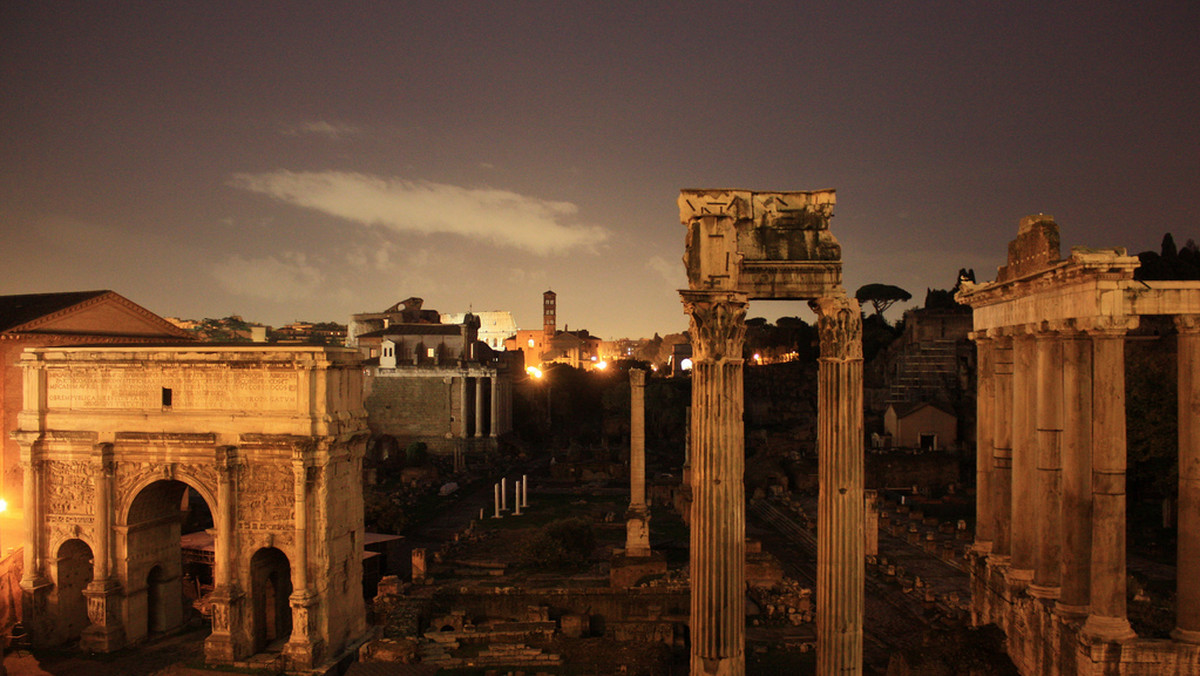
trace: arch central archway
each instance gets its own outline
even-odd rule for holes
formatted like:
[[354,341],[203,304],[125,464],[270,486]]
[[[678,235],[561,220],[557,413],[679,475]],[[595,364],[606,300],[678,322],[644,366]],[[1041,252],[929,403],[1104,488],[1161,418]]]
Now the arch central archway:
[[212,524],[212,508],[200,493],[181,480],[163,479],[149,483],[138,491],[118,525],[117,552],[117,571],[126,592],[123,618],[127,639],[132,642],[154,635],[170,633],[182,627],[190,614],[198,612],[184,592],[183,548],[182,541],[186,529],[200,529],[203,540],[211,540],[211,535],[203,531]]

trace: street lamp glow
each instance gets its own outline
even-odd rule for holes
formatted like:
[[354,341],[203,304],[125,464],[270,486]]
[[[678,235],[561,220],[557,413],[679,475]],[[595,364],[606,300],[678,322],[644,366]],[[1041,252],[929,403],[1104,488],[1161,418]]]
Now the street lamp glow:
[[690,358],[684,358],[680,363],[680,369],[684,371],[692,370],[693,363]]
[[595,368],[598,370],[604,370],[606,369],[608,365],[606,361],[600,361],[595,364]]
[[541,379],[543,376],[543,372],[538,368],[533,366],[529,366],[525,369],[528,375],[536,379]]

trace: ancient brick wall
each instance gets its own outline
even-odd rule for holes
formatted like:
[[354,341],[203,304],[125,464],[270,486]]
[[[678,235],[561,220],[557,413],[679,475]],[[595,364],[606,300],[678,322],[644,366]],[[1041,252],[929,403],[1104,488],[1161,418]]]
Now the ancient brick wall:
[[460,391],[453,386],[457,381],[446,382],[442,377],[427,378],[383,377],[376,376],[373,380],[370,393],[365,401],[370,429],[375,434],[390,434],[400,440],[411,437],[443,437],[457,429],[452,429],[451,416],[458,417]]

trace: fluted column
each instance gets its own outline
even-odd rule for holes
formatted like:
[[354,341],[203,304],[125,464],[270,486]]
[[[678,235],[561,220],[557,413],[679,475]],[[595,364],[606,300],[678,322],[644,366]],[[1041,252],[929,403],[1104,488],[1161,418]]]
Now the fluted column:
[[1091,602],[1090,613],[1083,628],[1084,634],[1096,640],[1121,641],[1135,637],[1126,616],[1126,496],[1125,492],[1126,442],[1124,356],[1124,330],[1093,331],[1093,385],[1092,478],[1093,512],[1091,573]]
[[236,447],[223,446],[216,449],[214,463],[218,474],[215,518],[216,536],[214,566],[214,590],[210,597],[212,605],[212,632],[205,641],[205,655],[209,662],[229,663],[244,656],[249,647],[241,631],[241,606],[242,596],[235,583],[233,574],[235,562],[234,532],[236,521],[236,513],[234,483],[238,460]]
[[650,550],[648,524],[649,516],[645,496],[645,417],[644,407],[645,371],[638,369],[630,369],[631,401],[630,468],[630,503],[627,516],[626,556],[649,557]]
[[308,478],[305,448],[298,447],[293,449],[292,461],[294,502],[293,513],[294,540],[295,544],[292,572],[293,591],[289,599],[292,616],[292,631],[284,650],[294,668],[311,668],[317,660],[317,651],[312,638],[320,634],[314,625],[317,621],[313,609],[317,602],[317,593],[309,587],[308,572],[308,512],[307,508]]
[[1011,565],[1009,576],[1020,583],[1032,581],[1035,566],[1034,557],[1034,545],[1036,530],[1034,516],[1037,478],[1037,446],[1035,426],[1035,417],[1037,390],[1036,367],[1036,350],[1033,335],[1019,332],[1013,340],[1012,413],[1012,502]]
[[818,448],[819,496],[818,503],[816,604],[817,622],[817,675],[824,676],[861,673],[863,640],[862,629],[864,602],[864,542],[862,354],[862,332],[860,308],[857,301],[844,298],[824,298],[810,303],[818,315],[820,346],[818,402]]
[[293,591],[302,593],[308,591],[307,566],[307,556],[308,552],[307,537],[307,472],[302,451],[298,449],[294,452],[293,460],[294,524],[295,544],[293,579]]
[[469,415],[470,379],[465,371],[460,378],[461,384],[460,410],[461,430],[461,437],[466,439],[469,435],[469,424],[468,426]]
[[485,414],[486,410],[485,405],[485,393],[482,376],[475,379],[475,422],[474,437],[481,437],[485,435]]
[[991,552],[995,528],[992,488],[993,462],[993,441],[994,425],[993,414],[995,391],[994,356],[994,340],[988,338],[985,332],[978,332],[973,335],[977,350],[976,463],[976,503],[975,550],[979,552]]
[[44,582],[41,569],[41,551],[43,518],[41,501],[37,499],[39,492],[42,460],[33,458],[32,444],[21,444],[22,453],[24,522],[26,540],[23,550],[23,567],[21,583],[22,588],[28,591]]
[[998,336],[993,346],[994,390],[992,417],[994,422],[992,439],[993,447],[992,501],[994,520],[992,551],[988,558],[999,564],[1008,564],[1011,553],[1012,514],[1012,424],[1013,358],[1012,339],[1008,336]]
[[1055,610],[1060,615],[1075,618],[1087,617],[1090,600],[1092,510],[1091,463],[1092,449],[1092,347],[1090,338],[1084,333],[1076,331],[1065,336],[1063,343],[1063,374],[1062,497],[1063,548],[1061,554],[1061,591]]
[[745,672],[745,615],[744,602],[745,526],[742,350],[745,332],[746,295],[734,292],[681,291],[686,312],[690,317],[690,332],[693,351],[692,387],[693,431],[692,474],[693,478],[690,538],[691,657],[690,672],[693,676],[742,676]]
[[498,374],[493,374],[490,379],[490,401],[489,399],[490,410],[488,430],[488,436],[493,437],[498,436],[498,422],[500,419],[500,408],[499,385]]
[[112,577],[112,553],[111,542],[112,520],[111,497],[114,468],[113,463],[113,445],[109,443],[96,444],[92,466],[95,482],[93,525],[95,540],[95,548],[93,554],[93,579],[83,592],[88,601],[88,614],[91,624],[83,630],[80,640],[80,647],[90,652],[110,652],[125,645],[117,600],[119,584]]
[[1176,640],[1200,644],[1200,315],[1176,316],[1177,335],[1179,474],[1177,537],[1177,609],[1176,628],[1171,634]]
[[1035,571],[1030,593],[1041,598],[1058,598],[1060,591],[1062,472],[1061,453],[1062,419],[1063,351],[1059,333],[1041,330],[1036,336],[1036,428],[1037,450],[1035,505],[1036,523],[1034,555]]

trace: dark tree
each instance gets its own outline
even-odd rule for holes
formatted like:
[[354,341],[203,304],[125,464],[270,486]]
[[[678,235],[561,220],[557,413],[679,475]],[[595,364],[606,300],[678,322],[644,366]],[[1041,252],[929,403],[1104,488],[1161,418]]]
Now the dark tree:
[[855,292],[855,297],[860,303],[871,302],[876,314],[882,316],[884,312],[896,302],[907,301],[911,299],[911,294],[900,287],[883,284],[874,283],[862,286]]

